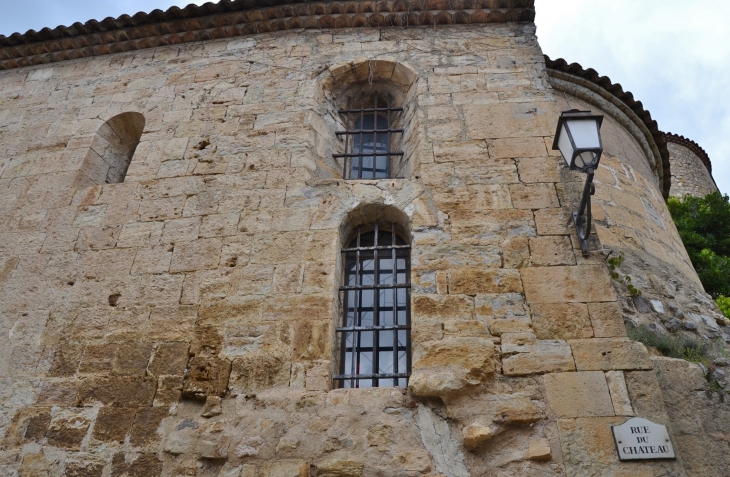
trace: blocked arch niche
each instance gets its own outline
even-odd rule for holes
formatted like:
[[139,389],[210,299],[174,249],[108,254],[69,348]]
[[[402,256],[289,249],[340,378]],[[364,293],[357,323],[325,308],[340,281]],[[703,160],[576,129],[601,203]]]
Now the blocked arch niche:
[[141,113],[133,112],[126,112],[115,116],[104,123],[97,131],[93,138],[88,151],[76,176],[74,186],[80,188],[104,184],[113,184],[123,182],[135,151],[139,143],[146,122],[144,117]]
[[369,105],[376,97],[379,104],[387,103],[394,107],[401,107],[404,111],[394,118],[393,128],[403,129],[403,133],[394,138],[393,150],[401,150],[404,154],[391,165],[390,178],[408,178],[415,167],[418,140],[416,89],[417,74],[415,69],[405,63],[386,59],[360,59],[333,65],[320,76],[321,111],[320,116],[323,120],[323,127],[317,130],[317,164],[315,175],[318,179],[342,179],[344,166],[341,160],[332,156],[347,152],[344,138],[336,135],[337,131],[345,131],[353,127],[339,111],[351,108],[358,108],[363,104]]

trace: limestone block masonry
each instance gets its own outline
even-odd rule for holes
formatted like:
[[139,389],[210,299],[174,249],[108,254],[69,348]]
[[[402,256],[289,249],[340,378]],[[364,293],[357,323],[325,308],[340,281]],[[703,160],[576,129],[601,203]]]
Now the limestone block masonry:
[[672,185],[670,195],[681,198],[685,195],[701,197],[718,190],[713,178],[710,159],[705,151],[697,143],[682,136],[669,133],[665,134],[672,164]]
[[[586,80],[547,65],[536,39],[532,1],[473,2],[283,4],[276,8],[231,3],[140,16],[0,40],[0,292],[0,476],[390,477],[716,475],[729,467],[727,397],[708,389],[700,368],[681,361],[652,359],[644,346],[627,338],[624,320],[661,319],[641,311],[611,278],[600,249],[625,250],[646,296],[703,318],[697,331],[723,340],[728,331],[708,302],[665,207],[667,146],[645,118],[609,92],[598,94]],[[357,226],[377,221],[395,223],[410,247],[411,376],[407,387],[341,388],[336,383],[342,346],[335,329],[342,325],[343,249]],[[399,101],[402,159],[393,178],[346,181],[335,157],[347,147],[335,133],[346,126],[339,112],[351,99],[376,92]],[[603,135],[607,153],[597,174],[595,253],[584,257],[568,222],[584,178],[568,170],[551,146],[558,115],[570,105],[605,113]],[[669,461],[619,462],[610,427],[638,415],[668,426],[679,459]],[[246,16],[245,32],[225,25],[237,14]],[[683,387],[672,388],[672,375],[682,378]]]

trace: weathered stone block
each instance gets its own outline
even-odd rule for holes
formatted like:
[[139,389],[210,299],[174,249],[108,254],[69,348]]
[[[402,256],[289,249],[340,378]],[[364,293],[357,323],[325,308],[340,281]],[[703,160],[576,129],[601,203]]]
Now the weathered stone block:
[[51,408],[45,407],[32,407],[19,410],[6,430],[4,442],[4,446],[16,446],[29,441],[37,441],[41,439],[46,435],[51,419]]
[[561,373],[548,374],[544,376],[547,395],[547,401],[553,412],[558,418],[573,417],[587,417],[614,416],[614,409],[604,373],[597,371],[591,372]]
[[64,477],[101,477],[105,466],[105,462],[85,461],[74,461],[66,460],[64,467]]
[[606,371],[613,370],[644,370],[653,368],[648,353],[644,345],[636,341],[598,338],[583,340],[574,340],[570,342],[578,371],[602,370]]
[[543,208],[534,212],[535,221],[538,235],[569,235],[575,232],[574,227],[570,213],[561,208]]
[[172,375],[182,376],[188,361],[188,353],[189,347],[188,343],[182,342],[165,342],[157,345],[148,368],[148,372],[153,376]]
[[444,326],[442,322],[436,321],[425,321],[417,320],[412,323],[411,336],[412,334],[412,341],[417,343],[443,339],[444,334]]
[[622,313],[620,304],[616,302],[606,302],[604,303],[588,303],[588,310],[595,337],[600,338],[627,337],[626,328],[623,321]]
[[331,355],[330,345],[331,339],[331,319],[324,321],[302,321],[294,323],[294,332],[292,357],[296,360],[314,360],[329,359]]
[[134,446],[140,447],[153,446],[157,444],[160,440],[160,435],[157,430],[160,427],[162,420],[168,416],[168,409],[163,407],[156,407],[152,408],[141,408],[137,410],[132,427],[130,437],[130,443]]
[[449,319],[470,320],[474,315],[474,298],[466,295],[418,295],[413,297],[412,301],[413,311],[413,318],[420,320],[445,320]]
[[533,351],[537,345],[537,339],[534,333],[503,333],[501,336],[501,351],[502,355],[509,355],[515,353],[527,353]]
[[43,382],[36,403],[42,406],[76,406],[78,401],[79,385],[78,381],[70,378],[65,380],[51,380]]
[[569,238],[564,236],[543,236],[530,238],[529,242],[530,250],[530,264],[533,266],[546,266],[575,265],[576,261]]
[[85,437],[92,422],[89,410],[80,410],[68,409],[56,412],[51,421],[46,435],[48,443],[53,446],[65,448],[78,451]]
[[99,402],[105,405],[120,407],[138,407],[151,406],[154,398],[156,387],[156,379],[145,377],[139,377],[113,376],[108,378],[88,378],[82,381],[79,387],[78,400],[82,405],[88,405]]
[[516,397],[509,402],[499,407],[496,411],[494,421],[503,424],[528,424],[536,422],[545,418],[544,411],[544,403],[524,397]]
[[616,296],[607,270],[604,266],[585,265],[587,266],[527,268],[520,270],[527,300],[531,303],[601,302],[616,301]]
[[449,287],[451,293],[456,294],[475,295],[483,293],[518,293],[522,292],[522,284],[518,270],[494,270],[472,269],[458,269],[449,272]]
[[263,320],[290,321],[302,320],[305,316],[310,319],[330,319],[332,315],[332,311],[333,301],[331,292],[326,294],[300,295],[287,295],[267,298],[263,305],[262,316]]
[[604,374],[606,374],[606,378],[614,408],[615,414],[618,416],[632,416],[634,415],[628,391],[624,377],[624,371],[609,371]]
[[175,244],[170,269],[171,273],[188,271],[192,271],[217,268],[220,260],[222,244],[221,240],[217,238],[201,239],[189,242],[183,242]]
[[503,373],[506,375],[525,375],[550,372],[571,371],[575,370],[575,366],[570,347],[567,343],[559,341],[538,341],[531,351],[526,353],[520,353],[504,358],[502,363]]
[[548,439],[543,438],[541,439],[532,439],[529,444],[527,455],[528,460],[536,460],[540,461],[545,460],[550,460],[552,457],[551,452],[550,443]]
[[485,442],[489,441],[494,435],[493,429],[489,427],[480,425],[475,423],[465,427],[463,430],[463,441],[466,448],[473,449]]
[[203,400],[209,395],[223,396],[228,387],[228,382],[231,371],[231,361],[214,357],[201,357],[197,356],[190,359],[186,373],[182,393],[183,397],[194,399]]
[[239,358],[234,359],[232,365],[229,385],[232,394],[236,395],[255,392],[274,387],[287,386],[289,383],[290,363],[284,360],[283,357],[271,354],[261,353],[252,354]]
[[112,370],[113,374],[126,375],[144,375],[152,353],[152,343],[125,342],[119,344],[113,366]]
[[534,210],[539,209],[560,207],[554,185],[550,183],[548,184],[514,184],[510,185],[510,193],[514,207],[518,209],[530,209]]
[[[547,155],[547,153],[544,142],[540,137],[521,137],[519,138],[500,138],[488,141],[489,151],[490,158],[541,158]],[[525,179],[525,173],[520,169],[521,180],[527,182],[534,182]],[[519,159],[521,164],[523,159]],[[543,183],[548,181],[539,181]]]
[[561,181],[560,174],[560,170],[558,166],[560,159],[553,157],[548,157],[544,154],[537,157],[522,156],[517,161],[521,181],[525,183],[558,183]]
[[538,339],[561,339],[565,340],[579,338],[589,338],[593,336],[593,331],[587,308],[585,304],[577,303],[544,303],[531,305],[533,328]]
[[106,442],[114,442],[123,444],[127,435],[131,429],[134,421],[135,408],[120,408],[103,406],[100,410],[93,430],[92,438]]
[[263,298],[259,296],[234,296],[225,299],[212,301],[205,303],[200,307],[199,318],[199,324],[219,326],[230,322],[246,323],[260,318],[263,305]]
[[151,248],[138,250],[134,262],[131,272],[133,274],[143,274],[164,273],[169,271],[171,260],[173,255],[171,246],[159,246]]
[[113,455],[112,464],[112,470],[111,475],[114,477],[120,477],[124,476],[133,477],[153,476],[158,475],[162,472],[163,463],[156,454],[151,453],[147,454],[139,454],[131,462],[127,460],[124,453],[119,453]]
[[71,376],[75,374],[83,355],[84,347],[83,345],[78,345],[72,344],[70,345],[60,345],[55,353],[53,362],[48,373],[48,377],[54,377]]
[[491,335],[490,334],[487,325],[481,321],[473,320],[468,320],[464,321],[460,320],[449,320],[444,322],[443,327],[443,334],[446,336],[480,337]]
[[[558,426],[563,460],[567,468],[567,475],[571,477],[581,477],[585,475],[603,476],[616,475],[620,465],[618,459],[613,436],[610,426],[621,424],[626,418],[606,417],[597,418],[565,419],[558,420]],[[648,477],[654,473],[646,474],[644,464],[638,463],[638,465],[632,465],[631,476]]]
[[491,340],[479,338],[458,338],[454,337],[441,340],[422,343],[415,346],[413,360],[413,373],[409,381],[409,388],[414,395],[425,396],[441,396],[450,394],[460,390],[470,384],[477,384],[496,371],[496,363],[494,357],[494,346]]
[[158,379],[157,391],[155,395],[153,405],[156,407],[168,407],[180,401],[183,384],[183,376],[160,376]]
[[554,134],[554,123],[556,119],[551,117],[554,113],[555,105],[548,103],[502,103],[489,105],[465,105],[463,109],[467,125],[467,137],[473,139],[548,136]]
[[136,253],[135,249],[111,249],[95,252],[87,252],[84,256],[86,275],[87,278],[117,277],[129,275],[133,264]]
[[529,241],[527,237],[511,237],[501,243],[502,257],[502,267],[518,269],[529,266],[530,262],[530,252]]
[[445,338],[439,341],[433,341],[419,344],[414,347],[413,360],[413,369],[454,366],[459,367],[465,370],[470,377],[478,379],[495,372],[494,347],[492,341],[480,338],[455,338]]
[[79,374],[86,374],[109,373],[112,369],[115,356],[116,346],[112,344],[104,344],[102,345],[88,345],[85,350],[79,369]]
[[[261,477],[309,477],[309,465],[306,461],[290,459],[281,460],[272,462],[266,462],[261,466],[260,473]],[[339,476],[344,474],[335,474]]]
[[364,468],[364,464],[359,461],[339,458],[327,460],[316,465],[317,469],[317,475],[324,477],[359,477],[362,475]]

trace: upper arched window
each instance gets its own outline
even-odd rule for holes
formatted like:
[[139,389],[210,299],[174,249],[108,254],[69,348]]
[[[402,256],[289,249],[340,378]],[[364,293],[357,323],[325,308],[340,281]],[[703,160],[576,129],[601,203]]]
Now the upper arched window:
[[404,130],[397,127],[404,108],[394,106],[391,99],[377,94],[363,96],[350,102],[347,108],[339,111],[347,129],[343,131],[337,131],[336,135],[345,137],[345,153],[332,155],[337,159],[341,159],[343,163],[343,179],[385,179],[393,177],[394,164],[399,163],[404,153],[400,150],[401,138]]
[[358,226],[354,237],[342,251],[344,268],[343,284],[340,288],[342,295],[342,320],[337,330],[340,342],[339,373],[333,378],[343,387],[348,388],[397,386],[406,387],[411,368],[410,303],[410,247],[397,231],[396,223],[384,224],[375,223],[370,226]]
[[98,130],[92,141],[91,146],[77,174],[75,182],[75,187],[86,187],[94,185],[119,183],[123,182],[135,151],[140,141],[145,124],[145,118],[141,113],[128,112],[117,115],[105,122]]

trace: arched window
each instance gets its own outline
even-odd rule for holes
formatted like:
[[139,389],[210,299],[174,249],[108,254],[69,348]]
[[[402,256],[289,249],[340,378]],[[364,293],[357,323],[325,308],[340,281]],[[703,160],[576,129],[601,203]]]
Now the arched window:
[[343,118],[344,123],[348,129],[344,131],[337,131],[337,135],[345,137],[345,153],[332,155],[343,160],[343,179],[379,179],[392,177],[394,159],[399,159],[403,156],[403,152],[399,150],[400,137],[393,137],[403,135],[403,129],[398,129],[394,127],[404,108],[396,107],[391,107],[391,101],[376,94],[369,97],[362,97],[359,101],[355,100],[345,109],[339,111]]
[[342,320],[337,330],[340,340],[340,373],[333,378],[344,388],[406,386],[411,367],[410,306],[410,245],[397,233],[396,224],[383,225],[376,223],[372,226],[358,226],[354,237],[343,250],[344,282],[340,289],[342,296]]
[[98,129],[90,148],[76,177],[75,182],[75,187],[86,187],[94,185],[119,183],[123,182],[135,151],[140,141],[145,124],[145,118],[141,113],[129,112],[117,115],[106,122]]

